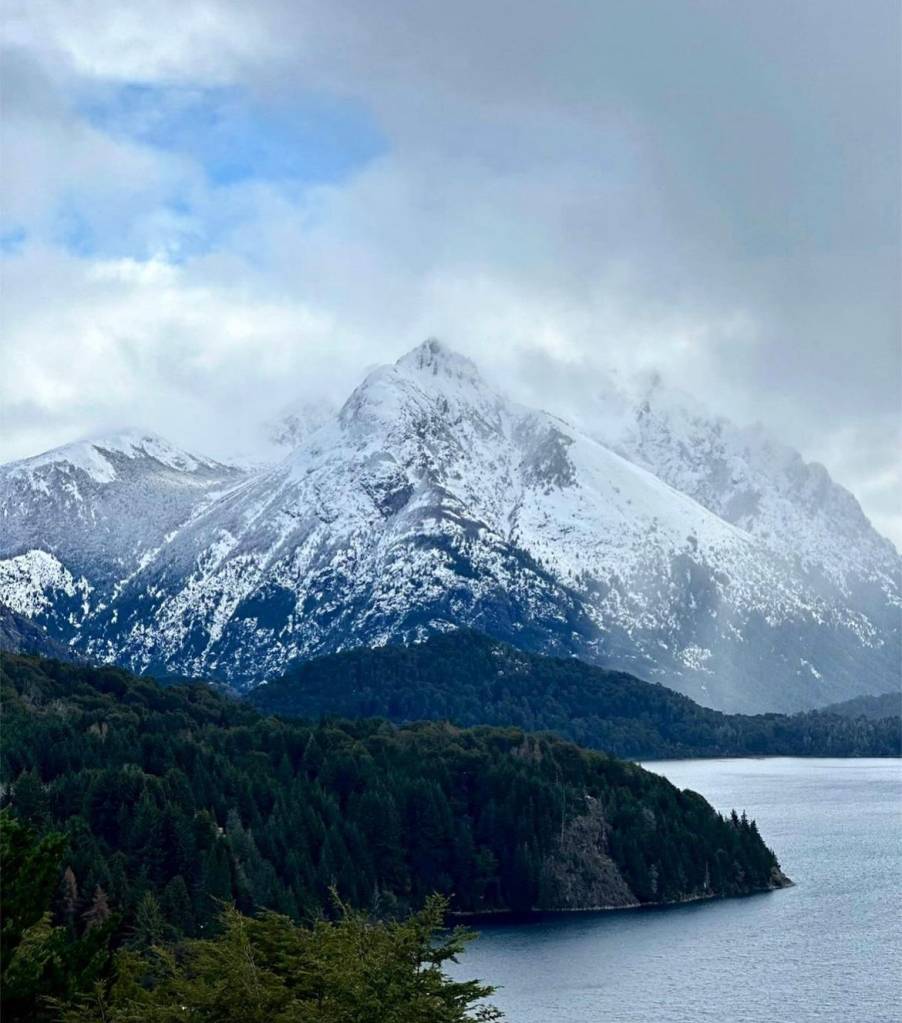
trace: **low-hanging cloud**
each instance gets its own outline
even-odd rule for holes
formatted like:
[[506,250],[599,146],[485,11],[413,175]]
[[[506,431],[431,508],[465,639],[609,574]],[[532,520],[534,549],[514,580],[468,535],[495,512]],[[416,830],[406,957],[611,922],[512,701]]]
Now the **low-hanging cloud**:
[[[900,393],[899,14],[896,4],[764,0],[751,6],[698,1],[506,4],[264,0],[253,6],[203,0],[140,3],[8,3],[4,47],[5,255],[1,457],[14,458],[106,425],[135,421],[220,455],[241,444],[241,434],[294,397],[326,391],[338,399],[367,365],[395,357],[430,333],[478,358],[494,377],[525,398],[539,396],[553,366],[558,407],[596,372],[658,369],[675,384],[742,422],[761,421],[854,490],[879,528],[902,540],[902,478],[897,461]],[[227,94],[243,110],[356,109],[373,139],[361,147],[347,121],[320,119],[296,137],[299,148],[328,132],[341,172],[311,178],[280,156],[279,171],[221,181],[200,145],[182,146],[161,105],[153,133],[101,122],[89,112],[115,107],[119,90],[139,87],[203,118],[205,96]],[[245,131],[240,166],[253,168],[256,139]],[[290,153],[291,137],[265,152]]]

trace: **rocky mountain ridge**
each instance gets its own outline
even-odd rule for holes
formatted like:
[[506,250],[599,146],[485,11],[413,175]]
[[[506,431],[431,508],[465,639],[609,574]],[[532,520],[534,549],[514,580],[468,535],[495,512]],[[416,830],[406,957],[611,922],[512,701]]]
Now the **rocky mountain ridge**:
[[93,452],[63,450],[0,469],[0,598],[88,656],[141,670],[215,676],[248,686],[280,673],[290,662],[354,646],[414,641],[466,625],[529,650],[573,655],[667,684],[706,705],[737,711],[798,710],[893,686],[899,662],[899,556],[868,524],[852,496],[799,458],[749,442],[738,428],[651,399],[638,405],[614,437],[587,419],[580,426],[510,401],[485,382],[471,361],[430,340],[395,363],[371,372],[334,417],[309,431],[282,463],[249,472],[177,452],[154,437],[92,444]]

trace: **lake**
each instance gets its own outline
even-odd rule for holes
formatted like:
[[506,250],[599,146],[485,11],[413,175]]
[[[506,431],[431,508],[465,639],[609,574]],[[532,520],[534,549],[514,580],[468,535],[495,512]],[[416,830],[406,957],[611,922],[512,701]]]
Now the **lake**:
[[501,989],[490,1001],[505,1011],[509,1023],[809,1023],[897,1023],[902,1017],[902,760],[768,758],[650,762],[644,766],[704,795],[719,811],[746,809],[796,885],[790,889],[743,898],[662,908],[579,914],[547,914],[525,922],[479,922],[480,937],[464,955],[455,976],[483,978]]

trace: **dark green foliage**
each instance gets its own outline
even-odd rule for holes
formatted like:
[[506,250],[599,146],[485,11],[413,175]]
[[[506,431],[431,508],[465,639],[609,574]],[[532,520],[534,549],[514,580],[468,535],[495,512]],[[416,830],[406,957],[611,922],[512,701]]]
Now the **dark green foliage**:
[[[2,866],[2,945],[0,952],[3,1021],[39,1019],[43,1002],[49,998],[71,999],[80,992],[89,990],[108,965],[108,946],[112,929],[108,916],[101,922],[75,927],[69,902],[73,895],[69,878],[63,873],[62,862],[66,841],[62,835],[50,832],[39,839],[33,829],[4,810],[0,815],[0,862]],[[51,903],[61,889],[63,912],[70,920],[58,924],[53,921]]]
[[[40,838],[5,810],[0,817],[0,850],[3,860],[3,943],[2,1008],[4,1020],[73,1023],[153,1023],[188,1018],[218,1023],[282,1020],[314,1023],[350,1023],[359,1019],[380,1023],[457,1023],[500,1019],[494,1008],[473,1006],[491,994],[492,989],[475,981],[452,981],[443,971],[444,964],[455,959],[474,935],[459,928],[448,934],[441,931],[447,902],[432,896],[422,910],[403,922],[373,923],[368,916],[339,905],[340,917],[334,924],[319,919],[311,928],[300,928],[284,916],[266,912],[252,920],[231,907],[222,911],[214,937],[167,945],[175,937],[149,891],[142,896],[131,940],[114,956],[108,951],[112,930],[102,894],[95,895],[82,938],[71,927],[52,924],[50,905],[66,842],[59,833]],[[77,893],[69,868],[63,874],[63,912],[70,916]],[[175,892],[175,905],[186,908],[182,885],[172,881],[165,892]]]
[[94,932],[113,912],[121,918],[118,940],[138,951],[178,934],[205,936],[227,902],[247,914],[265,907],[297,919],[314,918],[331,905],[330,888],[348,904],[388,916],[416,909],[435,891],[448,897],[453,911],[476,911],[663,901],[764,890],[782,882],[775,859],[749,822],[724,820],[700,797],[641,769],[548,736],[530,736],[515,728],[462,730],[443,723],[398,727],[382,721],[304,723],[267,718],[200,685],[165,688],[112,668],[93,668],[24,657],[6,657],[1,665],[4,711],[2,777],[11,811],[43,828],[64,833],[69,843],[59,868],[42,873],[58,922]]
[[473,1006],[493,993],[491,988],[475,981],[455,982],[444,973],[444,965],[457,957],[473,934],[458,928],[449,934],[441,929],[447,903],[433,896],[422,910],[403,922],[373,923],[366,915],[340,906],[340,916],[334,924],[319,920],[310,928],[299,927],[286,917],[266,912],[254,920],[230,908],[221,915],[218,936],[187,942],[177,950],[158,949],[142,959],[127,951],[118,954],[113,979],[62,1008],[61,1023],[164,1023],[185,1019],[210,1023],[354,1023],[460,1023],[501,1019],[500,1013],[487,1005]]
[[900,696],[881,698],[889,716],[876,720],[825,711],[793,715],[731,715],[705,708],[666,687],[646,683],[628,674],[590,666],[581,661],[526,653],[472,631],[457,631],[411,647],[362,648],[302,663],[281,679],[251,691],[247,699],[263,712],[314,719],[326,715],[349,717],[384,717],[400,723],[419,720],[448,720],[465,727],[476,725],[512,725],[529,730],[548,730],[587,747],[634,759],[703,756],[791,755],[796,756],[898,756],[902,750]]
[[22,942],[24,934],[39,922],[48,908],[60,875],[60,865],[65,839],[60,834],[48,834],[39,841],[30,827],[12,818],[8,811],[4,811],[0,820],[0,861],[4,867],[0,876],[3,911],[0,952],[3,964],[9,964]]

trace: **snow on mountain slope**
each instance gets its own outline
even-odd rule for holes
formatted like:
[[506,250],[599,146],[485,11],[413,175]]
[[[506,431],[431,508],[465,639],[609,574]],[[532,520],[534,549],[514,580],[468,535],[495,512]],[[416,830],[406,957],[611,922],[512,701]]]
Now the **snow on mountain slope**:
[[823,465],[804,462],[798,452],[772,439],[761,426],[741,427],[708,412],[690,396],[665,386],[657,376],[628,386],[611,380],[597,382],[595,402],[577,418],[586,432],[685,493],[722,518],[741,527],[774,552],[796,563],[802,571],[818,573],[846,592],[863,576],[884,581],[888,591],[898,587],[898,555],[892,543],[874,530],[854,496],[832,480]]
[[[816,470],[795,485],[792,458],[775,484],[771,465],[744,454],[728,424],[657,422],[640,408],[608,444],[554,416],[509,402],[485,383],[471,362],[430,340],[397,362],[372,372],[334,417],[308,434],[283,462],[245,477],[199,458],[178,465],[148,443],[122,462],[113,446],[70,454],[52,479],[26,471],[32,493],[44,493],[56,509],[71,485],[113,488],[95,457],[110,465],[119,482],[141,464],[140,489],[130,491],[131,508],[149,506],[153,528],[142,526],[140,543],[109,512],[106,497],[77,505],[76,527],[56,514],[34,522],[28,540],[0,553],[12,558],[38,548],[57,558],[68,603],[55,620],[47,586],[18,601],[63,634],[62,616],[79,651],[140,670],[216,675],[243,686],[279,673],[291,660],[359,645],[418,639],[466,624],[528,649],[576,655],[663,682],[707,704],[734,710],[795,710],[894,685],[899,661],[898,558],[864,521],[854,519],[855,499],[816,486]],[[801,535],[810,520],[827,555],[818,562],[816,545],[770,535],[781,523],[776,508]],[[109,535],[123,528],[115,566],[98,552],[92,514]],[[8,507],[10,483],[22,469],[3,470],[0,508]],[[861,561],[833,553],[847,544]],[[87,586],[81,617],[72,608]],[[848,513],[832,533],[837,507]],[[7,585],[0,570],[0,600]]]
[[5,467],[6,473],[12,477],[37,479],[42,475],[40,470],[47,467],[80,469],[98,483],[111,483],[123,475],[123,458],[128,463],[151,460],[168,469],[191,474],[203,469],[214,470],[219,468],[215,461],[193,455],[174,447],[164,439],[150,433],[129,429],[107,436],[73,443],[12,464]]
[[74,585],[84,597],[79,608],[69,607],[65,619],[74,628],[99,605],[110,600],[123,579],[140,567],[206,500],[243,479],[241,472],[179,449],[149,433],[132,430],[106,437],[83,441],[0,467],[0,563],[0,587],[6,603],[16,611],[32,614],[40,607],[60,608],[59,592],[71,598]]
[[33,618],[52,610],[58,615],[62,606],[70,605],[70,614],[75,614],[76,621],[87,613],[90,607],[89,600],[92,588],[85,578],[76,579],[52,554],[40,549],[32,549],[20,555],[0,561],[0,590],[3,594],[3,603],[16,613]]

